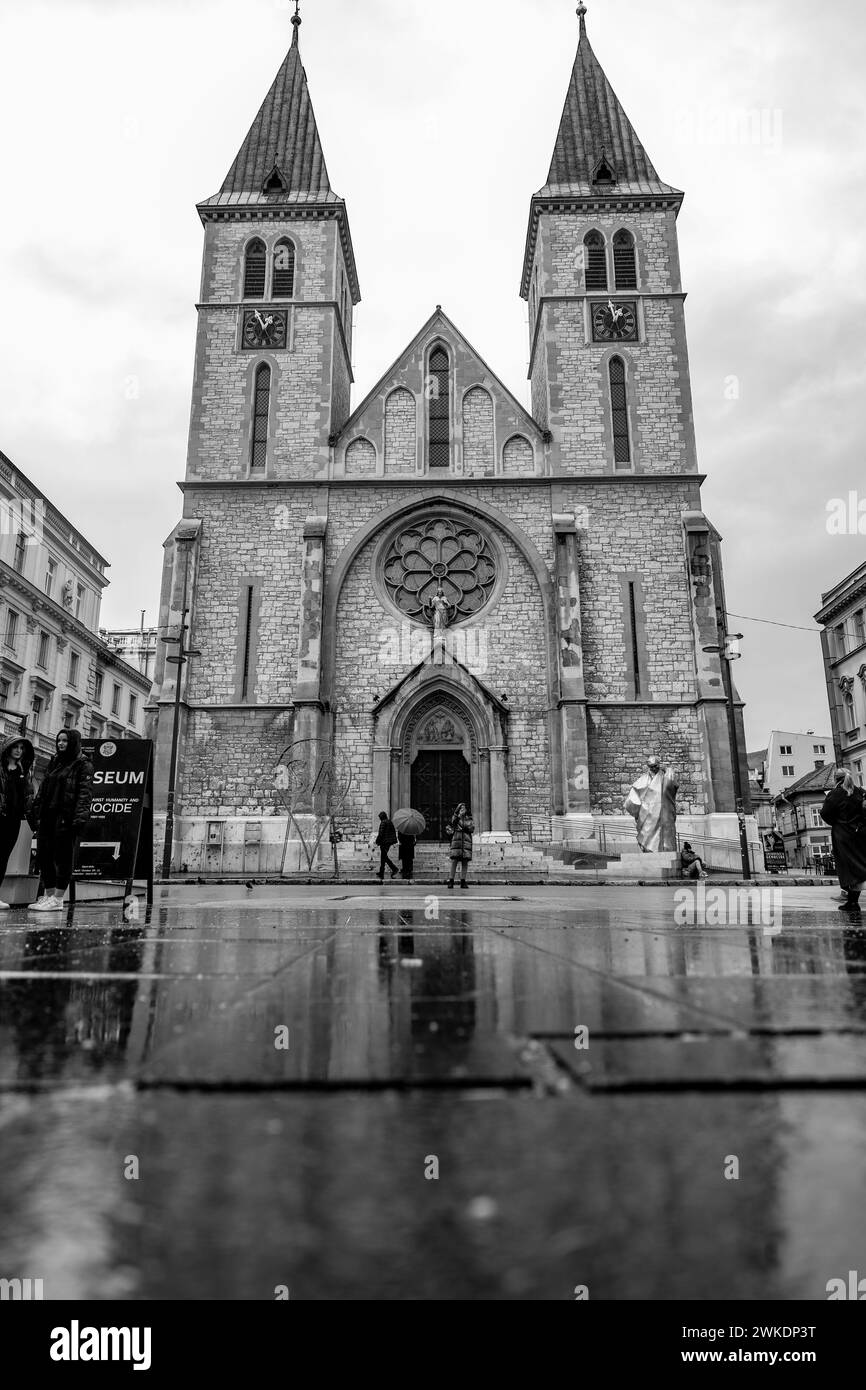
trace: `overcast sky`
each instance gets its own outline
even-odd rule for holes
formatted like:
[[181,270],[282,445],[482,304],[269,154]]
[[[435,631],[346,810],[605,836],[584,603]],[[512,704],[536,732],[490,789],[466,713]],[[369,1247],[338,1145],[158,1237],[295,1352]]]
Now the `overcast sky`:
[[[102,623],[121,627],[156,617],[163,541],[182,511],[176,481],[184,476],[202,239],[195,202],[217,191],[291,41],[291,3],[277,0],[0,0],[0,107],[4,180],[0,227],[0,446],[113,563]],[[590,0],[587,22],[593,46],[662,178],[687,192],[679,223],[699,453],[707,514],[724,535],[728,600],[732,613],[810,628],[824,591],[866,559],[866,537],[827,535],[826,503],[855,489],[866,500],[864,453],[866,20],[859,0],[729,0],[724,5],[678,0]],[[354,346],[357,404],[440,303],[516,395],[528,405],[526,308],[518,293],[529,200],[546,178],[577,40],[576,0],[467,0],[456,6],[412,0],[303,0],[301,46],[333,188],[347,199],[362,291]],[[763,746],[771,729],[830,729],[817,635],[737,620],[747,639],[736,675],[746,701],[749,747]]]

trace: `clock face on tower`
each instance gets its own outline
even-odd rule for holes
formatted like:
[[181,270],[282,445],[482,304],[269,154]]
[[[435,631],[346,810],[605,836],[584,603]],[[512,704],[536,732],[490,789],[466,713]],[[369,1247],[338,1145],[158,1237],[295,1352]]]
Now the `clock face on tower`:
[[593,303],[592,311],[593,340],[597,342],[624,341],[636,341],[638,336],[636,302],[609,301]]
[[282,348],[286,346],[287,332],[287,315],[285,311],[252,310],[244,312],[242,340],[244,349]]

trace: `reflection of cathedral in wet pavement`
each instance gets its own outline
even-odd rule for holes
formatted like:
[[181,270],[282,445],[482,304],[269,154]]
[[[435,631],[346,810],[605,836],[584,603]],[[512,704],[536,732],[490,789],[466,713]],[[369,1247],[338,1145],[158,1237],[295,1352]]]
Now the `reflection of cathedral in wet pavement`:
[[[166,543],[160,627],[175,635],[186,596],[195,658],[182,690],[175,864],[205,867],[204,842],[233,841],[245,869],[244,841],[281,840],[286,810],[274,800],[273,769],[293,739],[331,740],[350,759],[354,782],[340,819],[347,852],[365,843],[379,811],[417,802],[438,841],[457,800],[471,802],[478,833],[489,841],[587,841],[600,831],[634,837],[622,800],[652,751],[677,768],[682,833],[736,839],[730,746],[717,645],[717,609],[725,607],[719,536],[701,509],[677,235],[682,193],[661,179],[598,62],[581,13],[579,43],[547,181],[531,198],[520,291],[529,306],[531,409],[512,394],[439,305],[361,403],[351,405],[353,311],[361,292],[346,204],[331,186],[295,30],[292,45],[220,189],[197,208],[204,227],[203,276],[183,517]],[[164,643],[156,676],[157,808],[165,804],[178,666],[166,665]],[[513,228],[516,272],[522,230]]]

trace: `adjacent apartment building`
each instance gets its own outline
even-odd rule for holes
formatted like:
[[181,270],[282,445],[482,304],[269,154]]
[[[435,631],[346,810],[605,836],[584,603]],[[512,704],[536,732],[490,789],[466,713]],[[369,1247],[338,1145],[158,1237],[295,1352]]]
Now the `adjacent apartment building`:
[[158,631],[157,627],[145,627],[143,622],[139,628],[112,630],[100,629],[100,636],[107,646],[125,661],[136,668],[151,681],[153,678],[156,662]]
[[786,791],[807,774],[834,762],[833,740],[830,734],[800,733],[774,731],[771,735],[768,749],[761,753],[749,754],[749,769],[750,783],[774,797]]
[[822,606],[815,619],[822,627],[822,648],[836,761],[850,770],[856,782],[863,787],[866,770],[866,561],[822,596]]
[[4,738],[24,731],[36,746],[37,770],[43,769],[54,750],[55,734],[62,728],[77,728],[83,736],[120,738],[143,737],[145,710],[151,687],[150,678],[124,659],[99,636],[99,618],[108,562],[17,467],[0,451],[0,732]]

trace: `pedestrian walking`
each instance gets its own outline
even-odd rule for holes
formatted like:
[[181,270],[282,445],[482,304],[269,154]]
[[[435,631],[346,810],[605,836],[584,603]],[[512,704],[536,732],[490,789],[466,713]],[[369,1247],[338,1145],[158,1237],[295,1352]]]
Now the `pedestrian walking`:
[[844,897],[838,910],[860,915],[860,894],[866,882],[866,798],[846,769],[836,769],[834,789],[827,795],[820,816],[830,826],[835,864]]
[[72,875],[76,836],[88,823],[93,775],[93,765],[82,753],[80,731],[63,729],[56,735],[56,753],[49,765],[34,802],[34,821],[38,842],[38,858],[43,884],[43,894],[30,909],[36,911],[62,911],[64,897]]
[[414,861],[416,841],[416,837],[401,831],[398,835],[399,847],[399,856],[402,867],[402,876],[405,881],[412,884],[414,874]]
[[[4,741],[0,750],[0,887],[5,877],[9,859],[18,841],[22,822],[32,815],[34,796],[32,770],[35,754],[33,746],[29,740],[19,737],[11,737]],[[9,910],[9,904],[0,900],[0,911]]]
[[386,867],[390,868],[392,879],[399,874],[399,866],[394,864],[390,857],[390,850],[398,841],[398,835],[393,823],[386,812],[381,812],[379,818],[379,829],[374,843],[380,852],[380,863],[378,876],[379,882],[383,884]]
[[708,876],[703,861],[694,851],[690,842],[685,841],[683,845],[680,856],[681,867],[685,878],[706,879]]
[[462,802],[456,809],[446,830],[446,834],[451,836],[450,854],[451,864],[451,873],[448,887],[454,889],[458,867],[461,874],[461,889],[468,889],[467,876],[468,866],[473,856],[473,836],[475,827],[469,809]]

